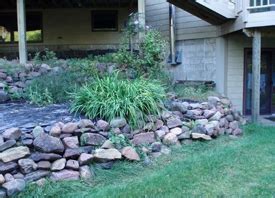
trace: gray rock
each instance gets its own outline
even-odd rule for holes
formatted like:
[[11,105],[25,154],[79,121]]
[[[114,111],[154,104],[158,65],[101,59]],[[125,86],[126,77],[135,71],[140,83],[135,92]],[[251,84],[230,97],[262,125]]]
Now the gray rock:
[[184,140],[192,138],[191,137],[191,132],[189,131],[187,131],[183,133],[178,136],[178,140]]
[[62,128],[62,132],[71,134],[72,133],[78,128],[78,124],[77,123],[73,123],[72,122],[65,124]]
[[227,115],[226,118],[228,122],[233,122],[234,120],[234,119],[233,115],[229,114],[231,115]]
[[18,164],[22,173],[27,174],[37,169],[37,164],[31,159],[20,159],[18,162]]
[[239,129],[239,122],[238,121],[234,121],[229,123],[229,127],[233,130],[237,129],[238,127]]
[[164,144],[167,145],[175,145],[179,143],[178,140],[177,135],[173,133],[168,133],[168,134],[164,136],[163,141]]
[[88,181],[92,179],[93,175],[91,171],[89,166],[81,166],[79,171],[80,173],[80,178],[85,181]]
[[50,179],[54,181],[67,180],[78,180],[80,175],[78,171],[68,170],[61,170],[63,171],[53,172],[52,173],[50,177]]
[[21,173],[17,173],[13,175],[14,179],[24,179],[24,175]]
[[213,116],[216,112],[217,111],[211,110],[204,110],[204,113],[203,114],[206,119],[208,119]]
[[43,132],[44,134],[44,130],[41,126],[37,126],[33,129],[32,133],[34,138],[35,138],[42,134]]
[[21,136],[22,133],[20,129],[18,128],[11,128],[6,130],[5,130],[3,134],[2,134],[5,139],[9,139],[18,140]]
[[203,134],[199,133],[192,133],[192,139],[199,140],[208,140],[206,141],[211,140],[213,139],[208,135]]
[[205,128],[206,127],[200,126],[202,125],[198,125],[196,126],[192,129],[192,133],[197,133],[206,134],[207,132]]
[[62,157],[62,156],[57,154],[51,153],[43,153],[35,152],[37,153],[32,153],[30,157],[32,159],[36,162],[45,160],[48,161],[54,161],[58,159],[61,159]]
[[10,196],[11,196],[24,190],[26,185],[24,180],[22,179],[14,179],[14,180],[7,182],[2,185],[3,188],[6,189],[7,195]]
[[220,98],[219,98],[215,96],[209,96],[208,99],[208,103],[215,106],[221,101]]
[[109,123],[103,120],[99,120],[98,122],[97,120],[97,126],[99,130],[104,131],[108,131],[110,127]]
[[7,172],[4,176],[6,182],[8,182],[14,180],[14,178],[12,174],[8,173]]
[[106,140],[101,147],[102,149],[106,149],[115,148],[114,144],[109,140]]
[[212,121],[219,121],[221,119],[222,115],[218,110],[209,120]]
[[127,122],[125,118],[116,118],[112,120],[111,119],[110,126],[113,128],[120,128],[124,127],[127,123]]
[[166,132],[162,130],[157,130],[156,132],[155,130],[156,137],[159,139],[161,139],[165,136]]
[[3,175],[1,173],[0,175],[0,184],[1,186],[4,182],[5,184],[5,179]]
[[154,142],[151,146],[151,151],[154,152],[160,152],[162,147],[162,143],[160,142]]
[[140,161],[140,159],[139,155],[133,147],[129,146],[126,146],[128,147],[124,147],[121,151],[121,154],[127,159],[133,161]]
[[14,162],[10,162],[6,163],[0,162],[0,174],[4,174],[10,172],[12,172],[18,168],[18,164]]
[[27,175],[26,174],[24,178],[26,182],[31,182],[36,181],[42,178],[46,177],[50,175],[50,171],[42,170],[37,170],[37,171],[29,173]]
[[80,165],[87,165],[92,162],[92,161],[94,157],[92,154],[83,153],[79,156],[78,160]]
[[5,102],[9,100],[9,96],[8,95],[5,91],[1,90],[0,91],[0,103],[1,103]]
[[66,168],[69,169],[78,170],[79,168],[79,162],[75,160],[68,160],[66,164]]
[[6,192],[2,187],[0,190],[0,198],[6,198],[7,196]]
[[81,135],[80,140],[82,146],[88,145],[95,146],[101,146],[106,140],[107,139],[103,136],[99,134],[90,133],[86,133]]
[[64,158],[60,159],[59,159],[53,162],[52,165],[51,170],[54,171],[59,171],[64,169],[66,165],[66,159]]
[[182,121],[180,119],[176,118],[169,118],[167,121],[167,125],[169,129],[177,127],[181,127],[182,125]]
[[145,133],[142,133],[135,135],[132,141],[133,144],[137,145],[146,144],[150,144],[154,142],[155,142],[155,137],[153,132],[149,132]]
[[94,124],[91,120],[87,119],[83,119],[81,120],[80,120],[78,124],[79,128],[93,128],[94,126]]
[[121,153],[116,149],[96,149],[95,152],[94,157],[96,160],[103,161],[108,161],[112,160],[121,159],[122,157]]
[[0,152],[1,152],[12,147],[16,144],[16,141],[14,140],[9,140],[5,142],[0,145]]
[[77,136],[72,136],[74,137],[65,137],[63,140],[63,142],[66,148],[78,148],[79,146],[79,141]]
[[183,133],[182,129],[178,127],[171,129],[170,132],[171,133],[175,134],[177,136]]
[[51,136],[58,137],[60,136],[62,128],[61,130],[60,126],[56,125],[51,128],[49,133]]
[[189,104],[182,102],[172,102],[172,110],[175,111],[180,111],[182,113],[186,113],[188,109]]
[[42,134],[41,134],[37,137],[35,139],[33,143],[35,149],[36,149],[43,152],[50,153],[52,152],[61,153],[64,151],[64,146],[59,138],[54,137],[44,133]]
[[69,159],[78,159],[79,156],[83,153],[90,153],[92,151],[92,147],[90,146],[85,146],[87,147],[82,147],[70,149],[66,149],[64,153],[63,157]]
[[8,162],[16,160],[23,158],[31,153],[30,152],[30,151],[28,147],[22,146],[18,146],[20,147],[11,148],[0,153],[0,160],[4,162]]
[[37,169],[48,170],[52,169],[51,168],[51,163],[48,161],[39,161],[37,164]]

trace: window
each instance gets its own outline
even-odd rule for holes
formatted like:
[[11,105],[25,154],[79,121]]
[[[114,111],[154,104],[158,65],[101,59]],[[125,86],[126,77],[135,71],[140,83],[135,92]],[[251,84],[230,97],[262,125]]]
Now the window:
[[[11,43],[18,42],[18,36],[17,19],[17,15],[14,11],[13,13],[0,13],[0,43]],[[39,12],[27,12],[26,15],[26,30],[27,30],[26,34],[26,38],[27,42],[42,42],[42,14]]]
[[92,27],[92,31],[118,31],[118,11],[114,10],[103,10],[99,11],[92,11],[91,15]]

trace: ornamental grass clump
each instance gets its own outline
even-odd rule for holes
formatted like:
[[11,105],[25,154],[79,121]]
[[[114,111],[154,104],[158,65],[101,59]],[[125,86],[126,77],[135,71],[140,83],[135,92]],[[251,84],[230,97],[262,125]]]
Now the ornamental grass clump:
[[71,111],[81,113],[92,119],[99,118],[105,119],[109,121],[116,117],[124,117],[132,127],[138,127],[141,123],[144,124],[148,115],[154,115],[159,114],[165,94],[164,88],[158,82],[141,78],[133,80],[123,79],[119,78],[118,73],[111,75],[96,79],[92,83],[81,88],[77,93],[73,94],[74,99]]

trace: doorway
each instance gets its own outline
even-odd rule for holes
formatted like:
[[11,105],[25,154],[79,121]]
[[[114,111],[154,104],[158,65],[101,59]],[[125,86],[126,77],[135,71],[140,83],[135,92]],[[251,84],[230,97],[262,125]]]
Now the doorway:
[[[275,112],[275,48],[273,49],[262,49],[261,56],[261,66],[260,87],[260,113],[263,114],[270,114]],[[251,114],[252,94],[252,50],[250,49],[245,49],[245,53],[244,82],[245,82],[244,87],[244,114],[247,115]]]

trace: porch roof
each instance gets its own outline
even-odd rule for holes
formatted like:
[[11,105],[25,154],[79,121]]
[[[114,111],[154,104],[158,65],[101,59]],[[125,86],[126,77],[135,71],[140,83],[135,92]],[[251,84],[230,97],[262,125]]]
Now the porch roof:
[[[137,1],[139,0],[26,0],[26,8],[29,9],[36,9],[63,8],[94,8],[98,8],[102,7],[106,8],[111,7],[126,7],[130,6],[132,7],[137,6]],[[16,0],[4,0],[0,1],[0,10],[3,10],[16,9]]]

